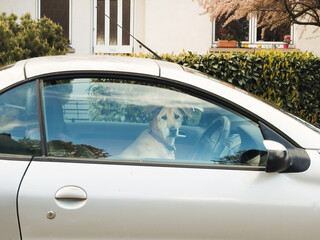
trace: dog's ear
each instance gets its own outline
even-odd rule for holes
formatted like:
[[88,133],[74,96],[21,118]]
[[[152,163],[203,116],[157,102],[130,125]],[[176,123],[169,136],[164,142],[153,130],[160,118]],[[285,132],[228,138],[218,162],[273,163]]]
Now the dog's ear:
[[159,114],[163,107],[156,106],[152,105],[153,106],[149,106],[145,108],[145,112],[150,113],[151,113],[155,116]]
[[155,108],[152,112],[153,114],[153,116],[157,116],[159,114],[163,107],[159,107]]

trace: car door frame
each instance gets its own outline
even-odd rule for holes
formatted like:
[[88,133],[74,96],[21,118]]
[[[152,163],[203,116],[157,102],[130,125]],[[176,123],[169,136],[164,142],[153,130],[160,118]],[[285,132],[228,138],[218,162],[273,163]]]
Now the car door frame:
[[[257,224],[258,228],[254,228],[250,226],[245,227],[245,225],[241,224],[237,227],[235,221],[232,222],[232,226],[234,226],[236,230],[229,232],[221,225],[228,220],[222,217],[223,221],[220,224],[219,221],[215,221],[217,227],[212,229],[217,231],[217,237],[229,236],[231,237],[234,231],[238,232],[240,239],[248,239],[252,231],[263,231],[267,223],[274,227],[278,226],[274,222],[274,217],[269,214],[268,203],[263,195],[257,198],[260,202],[251,200],[250,197],[254,198],[256,192],[262,194],[260,189],[252,184],[258,182],[261,186],[265,185],[269,189],[270,182],[276,185],[282,181],[288,180],[288,176],[292,181],[296,180],[294,175],[278,174],[274,175],[274,174],[265,173],[263,167],[223,166],[206,166],[181,164],[159,163],[145,163],[129,161],[129,162],[118,160],[95,161],[79,159],[64,159],[46,156],[48,151],[44,150],[44,156],[34,158],[27,173],[25,178],[22,183],[22,188],[21,195],[19,195],[19,201],[22,206],[20,218],[22,218],[22,237],[25,228],[29,234],[32,229],[30,220],[27,216],[33,213],[31,205],[36,203],[41,205],[40,201],[33,202],[30,198],[34,192],[35,196],[40,193],[36,191],[32,191],[29,184],[41,187],[41,183],[37,183],[36,179],[44,179],[52,174],[61,174],[61,166],[67,166],[70,172],[72,168],[70,163],[75,163],[82,169],[86,169],[91,168],[91,173],[96,172],[94,167],[103,164],[104,168],[110,169],[110,173],[120,173],[121,176],[133,175],[136,177],[133,182],[135,187],[136,187],[144,183],[140,177],[141,174],[150,172],[149,177],[156,176],[154,182],[147,185],[150,186],[156,186],[156,190],[161,190],[161,177],[167,171],[171,172],[171,179],[178,174],[178,176],[184,176],[180,179],[184,179],[188,187],[184,186],[182,188],[187,191],[193,184],[184,172],[186,170],[190,173],[201,172],[201,174],[196,176],[202,178],[207,178],[212,180],[216,179],[223,178],[222,173],[227,175],[231,178],[238,174],[239,179],[242,179],[248,188],[244,189],[250,192],[244,200],[246,200],[252,205],[251,209],[263,214],[267,218]],[[200,89],[194,88],[165,79],[165,84],[185,90],[192,95],[221,105],[238,112],[248,118],[256,122],[262,121],[270,127],[272,126],[253,114],[229,101],[205,92],[206,91],[198,92]],[[290,214],[295,204],[293,200],[296,193],[293,188],[287,193],[285,194],[279,190],[275,190],[278,197],[271,200],[273,204],[277,206],[282,217],[286,214]],[[179,185],[181,188],[183,181],[180,181],[173,184],[171,189],[163,192],[167,197],[166,201],[157,208],[157,214],[160,216],[164,206],[167,204],[172,206],[171,210],[177,207],[181,214],[183,210],[176,205],[184,202],[172,202],[171,199],[187,199],[185,193],[178,195],[174,190],[179,191]],[[50,230],[50,226],[54,225],[54,219],[51,221],[46,219],[46,213],[50,211],[50,208],[57,209],[57,204],[54,196],[57,190],[61,188],[54,186],[51,190],[44,190],[49,193],[52,198],[48,207],[42,209],[43,212],[37,216],[39,221],[43,221],[48,225],[40,228],[38,233],[44,234]],[[238,209],[239,206],[243,206],[247,202],[243,201],[230,208],[225,206],[220,209],[214,207],[213,209],[221,214],[225,211],[229,212],[234,211],[241,215],[246,214],[243,209]],[[287,232],[286,225],[281,223],[285,229],[278,229],[279,231],[270,232],[269,235],[261,236],[258,234],[261,238],[259,239],[268,239],[273,236],[276,240],[279,236],[275,233],[280,233],[282,237]],[[238,195],[239,196],[243,195],[242,191],[237,190],[228,192],[225,198],[230,200],[226,202],[232,202],[236,200]],[[299,223],[312,232],[316,231],[304,222],[304,224],[298,220],[296,222],[292,219],[286,218],[284,219],[295,226]],[[216,187],[215,189],[220,195],[216,196],[215,202],[221,203],[223,199],[223,194],[226,194],[225,190],[219,190],[219,186],[212,184]],[[164,83],[162,78],[138,75],[140,78],[147,79],[153,83]],[[43,144],[46,145],[45,136],[43,115],[43,111],[41,114],[41,136],[43,140]],[[281,208],[282,201],[288,197],[292,206],[286,210]],[[206,196],[203,190],[198,197],[202,199],[205,202],[215,198],[213,196]],[[146,199],[154,199],[154,197],[161,197],[157,191],[153,191],[151,195],[146,195]],[[233,184],[239,185],[240,183],[236,181],[228,180],[227,184],[232,190]],[[78,186],[78,183],[74,182],[71,176],[67,185],[70,186]],[[120,186],[130,192],[130,188],[126,188],[126,184],[131,182],[122,182]],[[247,220],[253,220],[252,216],[258,217],[250,211]],[[172,228],[171,230],[172,236],[179,237],[184,236],[177,234]],[[68,75],[64,74],[58,76],[84,76],[81,74],[74,74]],[[285,139],[296,147],[300,147],[290,139]],[[136,193],[131,192],[131,197],[140,199]],[[76,215],[71,213],[74,222],[78,222]],[[117,189],[113,186],[109,186],[111,191],[115,193]],[[311,202],[304,198],[307,203],[310,211],[311,209]],[[47,164],[54,167],[50,170],[45,168]],[[189,217],[193,214],[197,214],[194,208],[190,213]],[[58,224],[56,230],[60,230],[63,225]],[[53,232],[52,232],[47,236],[54,239]],[[43,109],[41,101],[41,97],[39,97],[41,107],[38,109]],[[283,138],[283,132],[278,132],[281,138]],[[199,190],[194,186],[193,192],[197,192]],[[139,205],[139,209],[143,210],[143,204]],[[192,235],[192,231],[188,229],[186,232]],[[60,217],[61,208],[56,214]],[[130,229],[134,232],[135,223]],[[124,74],[117,74],[117,76],[128,76]],[[85,178],[79,181],[85,184]],[[301,235],[295,235],[291,233],[292,237],[296,237]],[[190,222],[185,226],[192,227]],[[39,88],[39,96],[41,96],[41,88]],[[99,194],[96,190],[92,195]],[[149,229],[156,231],[154,226]],[[315,220],[314,215],[309,220]],[[257,239],[257,234],[256,236],[249,239]],[[135,78],[137,75],[128,75]],[[34,173],[36,173],[35,177],[30,176]],[[37,166],[42,171],[37,171]],[[101,237],[98,233],[94,233],[99,237]],[[116,204],[115,200],[110,203]],[[209,237],[204,235],[199,235],[203,237]],[[302,190],[302,185],[298,187]],[[206,213],[202,209],[201,213]],[[209,214],[205,216],[209,219]],[[162,216],[162,221],[166,220]],[[117,177],[113,174],[110,174],[114,177]],[[195,226],[197,226],[201,228],[200,224]],[[121,180],[118,176],[116,179]],[[78,231],[83,233],[79,228]],[[274,131],[278,131],[277,129],[273,129]],[[56,180],[60,178],[52,178]],[[28,204],[32,204],[27,208]],[[162,237],[170,237],[169,235]],[[83,174],[78,175],[83,177]],[[210,234],[215,234],[214,231]],[[286,184],[284,188],[288,187]],[[214,213],[209,211],[212,215]],[[196,215],[200,218],[202,216]],[[27,235],[25,238],[29,239]],[[49,177],[48,179],[53,179]]]

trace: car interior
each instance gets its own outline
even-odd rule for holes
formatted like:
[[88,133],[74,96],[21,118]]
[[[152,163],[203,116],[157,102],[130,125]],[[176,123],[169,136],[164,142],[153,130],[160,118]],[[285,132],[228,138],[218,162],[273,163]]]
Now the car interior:
[[[175,141],[175,162],[210,164],[239,165],[264,165],[263,161],[261,161],[250,164],[240,156],[245,152],[251,150],[258,150],[262,153],[265,149],[262,143],[263,139],[260,131],[257,125],[233,114],[225,115],[217,114],[213,114],[209,111],[204,110],[202,114],[201,121],[198,125],[190,125],[186,123],[181,126],[179,130],[178,136]],[[62,102],[54,98],[51,99],[47,98],[45,102],[47,137],[49,152],[50,156],[64,157],[116,159],[118,155],[132,143],[144,131],[149,128],[149,123],[119,122],[113,122],[82,120],[78,120],[74,118],[68,119],[63,115],[65,111]],[[159,161],[159,159],[148,159],[148,161]],[[131,159],[134,160],[142,160],[140,159]],[[160,161],[167,161],[163,159]]]

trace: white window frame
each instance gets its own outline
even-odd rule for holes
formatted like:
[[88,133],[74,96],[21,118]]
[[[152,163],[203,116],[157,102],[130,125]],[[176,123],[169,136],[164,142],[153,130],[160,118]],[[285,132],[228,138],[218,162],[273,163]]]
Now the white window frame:
[[[98,45],[96,44],[97,40],[97,0],[94,0],[94,18],[93,25],[94,23],[93,32],[93,51],[95,54],[102,53],[132,53],[133,51],[133,39],[134,38],[130,37],[130,44],[128,45],[122,45],[122,30],[118,25],[117,28],[117,45],[110,45],[109,42],[109,33],[110,19],[107,17],[105,17],[105,44],[103,45]],[[121,27],[122,25],[122,0],[118,0],[118,4],[117,11],[118,9],[117,18],[117,22]],[[133,12],[134,1],[130,0],[130,34],[133,35]],[[110,15],[110,2],[109,0],[105,0],[105,12],[109,17]]]
[[[249,23],[249,30],[248,34],[249,40],[247,41],[241,41],[241,43],[245,44],[249,44],[251,43],[253,38],[252,31],[254,25],[252,24],[254,24],[252,20],[252,18],[250,18]],[[214,20],[212,23],[212,46],[216,46],[218,45],[218,41],[215,40],[216,21]]]
[[[258,41],[257,34],[258,34],[257,25],[257,18],[255,17],[252,18],[253,24],[253,29],[252,33],[253,39],[252,43],[258,45],[283,45],[284,43],[284,41]],[[293,24],[290,28],[291,43],[288,45],[293,45],[294,43],[294,27]]]
[[[72,1],[74,0],[69,0],[69,37],[68,41],[69,39],[69,43],[71,46],[72,42]],[[36,3],[36,18],[39,19],[41,18],[41,0],[37,0]]]
[[[255,17],[251,17],[249,21],[249,41],[241,41],[242,44],[248,44],[254,47],[254,46],[261,45],[272,45],[269,47],[272,47],[274,45],[282,45],[285,43],[282,41],[258,41],[257,38],[257,20]],[[215,19],[212,23],[212,46],[215,47],[217,46],[218,42],[219,41],[215,41],[215,29],[216,31],[215,24]],[[292,24],[290,31],[291,41],[290,45],[293,45],[294,43],[294,27]]]

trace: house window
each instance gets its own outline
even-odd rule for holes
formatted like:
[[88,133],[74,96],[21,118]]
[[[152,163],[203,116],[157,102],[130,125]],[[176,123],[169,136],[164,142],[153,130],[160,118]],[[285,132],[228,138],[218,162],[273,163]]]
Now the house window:
[[60,25],[63,29],[63,36],[71,42],[70,23],[70,15],[71,17],[70,10],[71,0],[54,0],[56,1],[48,0],[40,0],[39,3],[39,17],[44,17],[44,16],[51,19],[55,23]]
[[95,22],[94,33],[94,53],[132,53],[133,42],[131,37],[130,39],[130,34],[132,34],[133,27],[132,23],[133,15],[132,11],[133,7],[132,0],[95,0],[95,11],[94,18]]
[[249,32],[250,22],[245,18],[243,18],[239,20],[230,22],[227,26],[224,26],[226,20],[225,16],[214,22],[215,26],[215,37],[214,39],[215,41],[228,39],[228,37],[238,41],[244,41],[248,42],[249,40]]
[[221,18],[217,21],[213,21],[213,40],[212,45],[216,47],[218,40],[223,40],[226,36],[231,37],[235,40],[240,41],[243,43],[255,45],[260,45],[281,44],[283,43],[283,39],[285,35],[293,35],[293,28],[287,25],[283,25],[276,28],[272,30],[267,29],[263,32],[261,27],[257,27],[257,19],[252,17],[249,21],[245,18],[235,21],[231,22],[225,26],[224,25],[226,18]]
[[268,29],[266,29],[263,33],[262,28],[262,27],[257,28],[257,41],[276,42],[282,42],[285,35],[290,35],[291,30],[290,26],[286,25],[282,25],[272,30]]

